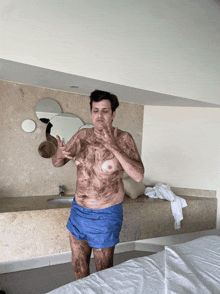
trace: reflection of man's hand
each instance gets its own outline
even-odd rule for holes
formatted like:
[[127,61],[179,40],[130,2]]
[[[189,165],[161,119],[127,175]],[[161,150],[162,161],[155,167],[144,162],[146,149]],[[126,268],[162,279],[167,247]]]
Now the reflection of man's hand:
[[117,132],[118,128],[115,128],[113,133],[110,125],[104,125],[103,123],[103,127],[102,134],[98,133],[96,133],[96,137],[98,142],[104,145],[107,149],[112,150],[110,149],[118,147],[117,144]]
[[56,137],[58,145],[57,154],[56,152],[57,158],[61,159],[65,159],[65,158],[69,159],[73,159],[72,155],[71,157],[71,152],[67,152],[66,149],[66,148],[63,144],[63,142],[58,135]]

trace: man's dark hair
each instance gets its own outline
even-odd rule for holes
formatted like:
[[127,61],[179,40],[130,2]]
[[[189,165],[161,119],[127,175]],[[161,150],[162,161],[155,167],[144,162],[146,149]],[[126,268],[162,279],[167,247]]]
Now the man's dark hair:
[[106,99],[104,100],[109,100],[111,104],[112,113],[114,112],[119,105],[119,102],[117,96],[108,92],[99,90],[94,90],[90,95],[90,110],[92,110],[92,103],[95,102],[101,102],[99,101]]

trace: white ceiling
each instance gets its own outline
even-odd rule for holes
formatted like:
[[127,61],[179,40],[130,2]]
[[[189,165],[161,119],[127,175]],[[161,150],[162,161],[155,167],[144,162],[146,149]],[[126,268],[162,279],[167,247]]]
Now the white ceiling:
[[[220,0],[140,0],[136,1],[130,0],[80,0],[46,0],[2,0],[0,4],[0,37],[1,41],[0,50],[0,78],[4,80],[86,94],[97,88],[113,92],[123,101],[148,105],[161,105],[215,107],[220,107]],[[69,86],[79,86],[73,89]]]
[[[145,105],[172,106],[195,107],[210,107],[219,108],[220,105],[188,99],[148,91],[121,85],[105,82],[78,76],[33,66],[0,59],[1,75],[4,80],[30,85],[77,93],[89,95],[93,90],[98,89],[111,92],[117,95],[120,101]],[[75,85],[79,88],[70,88]]]

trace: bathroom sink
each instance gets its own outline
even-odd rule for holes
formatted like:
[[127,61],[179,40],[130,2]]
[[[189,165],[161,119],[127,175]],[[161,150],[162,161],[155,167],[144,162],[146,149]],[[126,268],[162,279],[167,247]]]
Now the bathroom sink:
[[51,199],[47,200],[49,203],[56,204],[71,204],[73,200],[73,198],[64,198],[60,197],[62,198]]

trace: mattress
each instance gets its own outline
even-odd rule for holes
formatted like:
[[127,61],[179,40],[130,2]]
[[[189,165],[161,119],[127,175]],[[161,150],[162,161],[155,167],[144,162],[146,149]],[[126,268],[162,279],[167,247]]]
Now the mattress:
[[206,236],[192,241],[176,245],[166,246],[164,251],[149,256],[131,259],[121,264],[105,270],[92,274],[85,278],[70,283],[46,294],[69,294],[73,293],[92,294],[113,294],[111,293],[126,294],[172,294],[176,293],[181,294],[216,294],[220,293],[220,236]]

